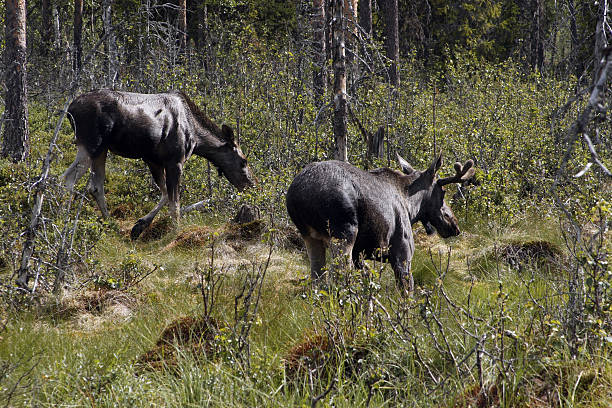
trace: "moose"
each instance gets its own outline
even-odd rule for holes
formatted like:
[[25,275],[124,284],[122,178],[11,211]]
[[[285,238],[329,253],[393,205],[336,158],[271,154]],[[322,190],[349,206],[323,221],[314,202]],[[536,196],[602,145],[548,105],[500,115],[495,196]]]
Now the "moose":
[[342,161],[325,161],[308,164],[294,179],[287,192],[286,203],[289,216],[298,229],[305,243],[310,262],[312,279],[317,282],[321,277],[326,258],[325,251],[329,246],[332,257],[343,257],[360,270],[363,266],[363,259],[378,259],[391,264],[398,286],[403,289],[407,280],[409,292],[414,291],[414,283],[410,267],[414,249],[412,224],[421,221],[430,235],[436,231],[445,238],[461,234],[457,220],[449,206],[444,201],[444,186],[451,183],[461,183],[474,175],[473,161],[469,160],[463,165],[458,162],[454,164],[455,175],[436,179],[436,174],[442,164],[441,152],[428,169],[424,171],[414,170],[407,161],[397,154],[397,159],[402,171],[385,168],[366,171]]
[[160,202],[147,214],[136,222],[131,231],[131,239],[135,240],[151,223],[159,211],[168,203],[170,215],[177,223],[180,215],[179,198],[180,180],[185,162],[193,154],[207,158],[237,189],[242,190],[254,184],[254,177],[230,127],[225,124],[220,128],[202,112],[186,94],[178,91],[154,94],[143,94],[100,89],[77,96],[68,109],[68,116],[74,131],[77,148],[76,158],[62,176],[66,187],[71,191],[76,183],[90,167],[93,176],[87,190],[94,198],[103,216],[107,218],[109,214],[104,194],[105,165],[108,151],[126,158],[141,159],[146,163],[161,194]]

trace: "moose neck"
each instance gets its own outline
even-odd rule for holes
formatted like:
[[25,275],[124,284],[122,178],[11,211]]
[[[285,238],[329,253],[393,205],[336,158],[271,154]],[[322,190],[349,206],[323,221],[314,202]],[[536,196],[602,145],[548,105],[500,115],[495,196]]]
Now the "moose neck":
[[415,224],[416,222],[421,221],[422,215],[422,206],[427,194],[427,190],[421,190],[409,195],[407,198],[407,209],[410,219],[411,224]]
[[211,162],[217,167],[223,168],[225,164],[224,162],[222,153],[224,148],[226,149],[226,142],[222,140],[211,131],[202,127],[199,128],[195,136],[193,153],[197,155],[205,158]]
[[421,215],[421,205],[428,191],[421,189],[411,192],[410,193],[411,187],[418,179],[419,173],[415,173],[412,175],[407,175],[395,170],[387,168],[381,168],[379,169],[371,170],[370,173],[380,180],[390,184],[396,189],[400,197],[405,197],[404,204],[406,210],[409,216],[411,224],[413,224],[418,221]]

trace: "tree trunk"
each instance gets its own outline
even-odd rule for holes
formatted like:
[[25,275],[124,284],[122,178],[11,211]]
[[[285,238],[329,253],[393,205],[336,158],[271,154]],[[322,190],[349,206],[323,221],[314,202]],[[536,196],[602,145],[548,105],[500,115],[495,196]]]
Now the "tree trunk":
[[52,11],[51,0],[42,0],[41,19],[41,51],[42,55],[48,55],[49,50],[52,46],[51,40],[52,38]]
[[6,69],[5,80],[6,91],[4,121],[5,119],[1,153],[2,157],[9,157],[16,162],[25,159],[28,153],[29,132],[27,122],[28,118],[26,78],[26,63],[27,59],[26,48],[26,7],[25,0],[7,0],[5,4],[6,10],[5,65]]
[[346,28],[346,21],[344,17],[344,0],[334,0],[333,5],[334,17],[332,25],[333,39],[334,88],[333,102],[334,104],[333,129],[335,141],[334,159],[343,161],[347,161],[347,119],[346,70],[345,38]]
[[609,21],[607,21],[607,15],[610,11],[607,8],[607,2],[599,2],[597,23],[596,25],[594,47],[593,80],[592,78],[593,84],[598,80],[600,71],[602,67],[601,65],[604,49],[610,45],[608,39],[612,33],[609,27]]
[[542,27],[542,9],[541,0],[533,0],[532,7],[533,5],[533,10],[531,48],[531,60],[533,68],[541,71],[544,59],[544,51]]
[[313,16],[312,20],[313,32],[313,54],[314,52],[313,63],[314,67],[313,72],[313,84],[315,103],[318,109],[322,106],[326,86],[326,55],[325,24],[326,19],[325,10],[325,4],[324,0],[313,0]]
[[368,157],[369,162],[371,157],[384,158],[384,148],[385,126],[379,126],[378,130],[369,138],[368,143],[368,149],[367,153]]
[[79,71],[81,69],[82,61],[82,28],[83,4],[83,0],[75,0],[74,12],[73,33],[74,54],[73,55],[73,68],[75,72]]
[[53,44],[54,49],[60,49],[62,44],[62,37],[60,27],[59,17],[59,13],[57,5],[53,3],[51,14],[52,12],[53,39],[54,37]]
[[112,4],[113,0],[103,0],[102,4],[103,6],[102,15],[104,30],[106,37],[106,51],[108,55],[107,87],[113,88],[117,79],[118,71],[118,53],[114,31],[112,24]]
[[358,9],[357,11],[358,0],[345,0],[344,7],[344,16],[346,20],[345,28],[346,26],[345,38],[346,58],[350,66],[354,60],[357,49],[355,48],[359,45],[357,28],[358,22]]
[[381,0],[381,7],[383,8],[384,22],[385,47],[387,56],[391,61],[391,65],[389,69],[389,80],[392,86],[398,89],[400,81],[398,68],[399,56],[399,41],[398,18],[398,0]]
[[578,61],[579,49],[579,41],[576,18],[576,12],[575,7],[574,0],[567,0],[569,15],[570,26],[571,42],[570,69],[572,69],[578,79],[582,74],[583,68]]
[[178,5],[179,8],[178,13],[178,37],[179,53],[183,55],[186,51],[187,41],[187,13],[186,0],[179,0]]
[[194,39],[196,51],[197,55],[202,55],[205,49],[205,42],[204,23],[206,16],[205,10],[207,6],[206,4],[202,5],[198,5],[196,11],[196,38]]
[[359,14],[359,25],[368,36],[372,36],[372,7],[371,0],[359,0],[359,4],[358,8]]

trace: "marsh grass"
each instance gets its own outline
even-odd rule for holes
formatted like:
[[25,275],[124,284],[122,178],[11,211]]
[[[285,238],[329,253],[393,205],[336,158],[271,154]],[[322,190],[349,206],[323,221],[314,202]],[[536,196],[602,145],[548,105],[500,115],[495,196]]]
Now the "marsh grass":
[[[138,360],[159,341],[161,333],[180,318],[197,318],[202,312],[202,300],[194,267],[209,265],[214,228],[192,223],[157,240],[133,243],[119,235],[108,234],[99,248],[100,270],[121,264],[164,265],[131,291],[127,317],[79,306],[78,297],[60,300],[56,307],[40,307],[35,312],[7,313],[8,323],[1,335],[0,359],[14,367],[1,386],[8,390],[21,375],[28,374],[9,403],[18,406],[35,404],[43,406],[291,406],[308,405],[334,382],[325,403],[340,406],[401,404],[415,406],[467,406],[482,397],[476,368],[457,368],[440,345],[448,343],[458,359],[474,344],[466,340],[464,330],[498,332],[501,317],[505,330],[515,335],[503,349],[509,366],[502,369],[494,357],[503,348],[495,336],[482,343],[489,356],[483,356],[481,371],[487,387],[497,387],[497,401],[506,407],[546,401],[552,406],[585,406],[594,401],[601,405],[610,395],[605,385],[611,382],[610,364],[605,362],[605,350],[571,365],[567,361],[554,310],[564,301],[545,270],[529,264],[521,274],[492,257],[479,274],[465,265],[465,257],[474,251],[476,241],[495,243],[495,237],[473,233],[457,240],[438,252],[419,244],[412,264],[419,290],[413,300],[402,299],[394,287],[393,274],[388,266],[382,266],[372,282],[380,285],[373,295],[389,312],[407,310],[399,335],[395,320],[376,308],[368,318],[362,305],[337,307],[343,302],[364,300],[342,291],[353,289],[340,285],[336,296],[317,300],[307,282],[298,283],[296,278],[308,274],[304,256],[299,250],[275,249],[261,295],[261,303],[250,336],[251,365],[247,371],[239,367],[229,352],[217,359],[202,359],[190,348],[171,342],[173,360],[163,370],[139,371]],[[265,260],[266,243],[246,242],[233,260],[228,254],[219,254],[218,268],[224,275],[217,301],[215,318],[231,321],[236,293],[241,285],[240,266]],[[309,341],[311,350],[321,349],[319,364],[326,367],[315,376],[312,368],[295,369],[287,365]],[[213,233],[207,244],[188,247],[168,246],[184,233],[204,230]],[[479,323],[450,308],[439,292],[441,287],[456,305],[485,320]],[[329,328],[356,333],[361,340],[331,338]],[[443,331],[422,321],[423,307],[440,320]],[[231,349],[231,337],[215,336],[216,345]],[[445,386],[436,385],[428,372],[432,372]],[[594,369],[588,361],[601,361]],[[529,237],[532,231],[523,231],[522,236]],[[509,238],[513,243],[518,232]]]

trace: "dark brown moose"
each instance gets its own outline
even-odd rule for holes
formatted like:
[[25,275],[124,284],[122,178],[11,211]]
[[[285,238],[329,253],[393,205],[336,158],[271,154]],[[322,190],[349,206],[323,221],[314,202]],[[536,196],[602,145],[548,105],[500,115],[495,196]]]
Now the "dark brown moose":
[[409,291],[413,291],[414,285],[410,267],[414,249],[414,241],[411,225],[419,221],[425,225],[430,234],[436,230],[444,238],[458,235],[460,231],[454,214],[444,201],[444,185],[463,182],[474,175],[473,161],[469,160],[463,165],[455,163],[455,176],[436,179],[436,174],[442,163],[441,153],[426,171],[415,171],[401,156],[396,155],[402,172],[386,168],[365,171],[341,161],[326,161],[308,164],[295,178],[287,191],[286,202],[288,212],[305,242],[311,265],[312,280],[320,280],[325,262],[325,248],[330,247],[332,257],[345,257],[358,268],[362,267],[362,259],[378,259],[390,262],[400,289],[404,287],[404,280],[408,281]]
[[156,183],[162,194],[160,201],[150,212],[136,222],[131,231],[131,238],[136,239],[151,222],[162,207],[168,203],[171,216],[177,223],[180,215],[179,198],[179,185],[184,163],[193,154],[204,157],[214,164],[234,186],[241,190],[252,185],[254,180],[246,159],[235,139],[231,127],[224,125],[220,128],[214,123],[183,93],[177,91],[155,94],[142,94],[100,89],[80,95],[69,106],[68,115],[75,132],[77,151],[75,160],[63,175],[66,187],[71,191],[76,183],[90,167],[92,178],[88,190],[93,196],[104,217],[109,216],[104,194],[105,164],[108,151],[127,158],[142,159],[148,166]]

